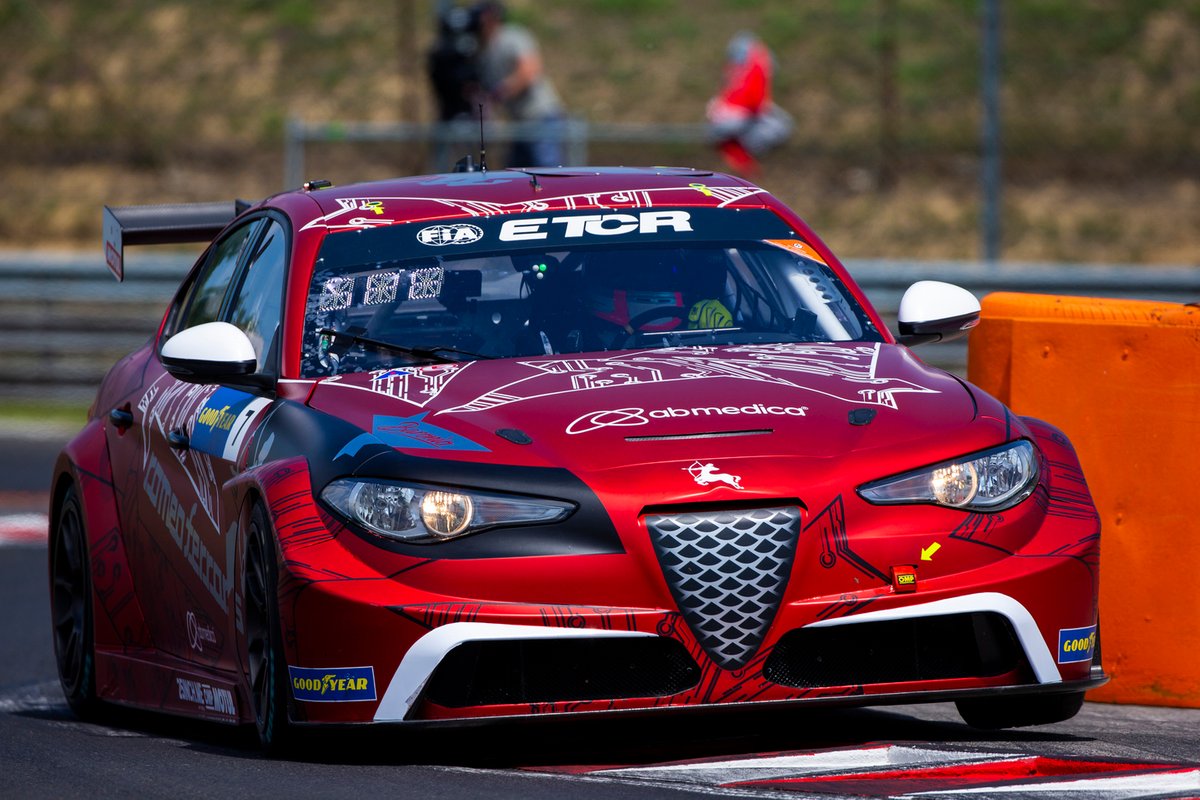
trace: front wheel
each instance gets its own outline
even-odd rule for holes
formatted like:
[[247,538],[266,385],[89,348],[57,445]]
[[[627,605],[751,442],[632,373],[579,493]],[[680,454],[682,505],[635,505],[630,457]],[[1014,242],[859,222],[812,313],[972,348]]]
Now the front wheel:
[[50,548],[51,606],[55,655],[60,682],[68,704],[79,717],[86,719],[96,717],[100,705],[95,689],[92,587],[88,546],[80,502],[72,485],[65,491],[60,502]]
[[990,730],[1048,724],[1064,721],[1074,717],[1080,710],[1084,701],[1084,691],[1057,694],[995,697],[967,699],[956,701],[956,706],[960,715],[967,724],[975,728]]
[[267,515],[261,504],[255,504],[250,516],[246,537],[246,553],[243,577],[246,602],[246,635],[247,673],[255,715],[255,722],[258,740],[264,751],[275,754],[285,751],[293,742],[293,729],[289,722],[287,668],[283,652],[277,595],[278,571],[274,538]]

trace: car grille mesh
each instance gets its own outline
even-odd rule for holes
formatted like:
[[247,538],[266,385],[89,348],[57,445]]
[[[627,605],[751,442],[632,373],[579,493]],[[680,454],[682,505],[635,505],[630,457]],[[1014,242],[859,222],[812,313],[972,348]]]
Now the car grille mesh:
[[645,520],[665,578],[678,607],[703,650],[723,669],[737,669],[746,665],[759,648],[783,598],[796,551],[801,518],[797,507],[768,508],[647,515]]

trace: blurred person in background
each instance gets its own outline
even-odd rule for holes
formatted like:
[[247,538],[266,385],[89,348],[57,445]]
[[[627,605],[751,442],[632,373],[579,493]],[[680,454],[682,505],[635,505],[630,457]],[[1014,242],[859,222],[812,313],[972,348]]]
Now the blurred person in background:
[[428,57],[428,71],[438,108],[438,120],[443,121],[474,118],[476,111],[475,99],[479,92],[479,79],[476,58],[479,46],[477,21],[470,8],[456,4],[451,0],[439,0],[436,11],[438,27],[438,38]]
[[772,101],[771,88],[774,60],[767,46],[751,33],[739,32],[728,43],[724,83],[718,94],[709,101],[706,111],[711,136],[729,168],[739,174],[750,177],[758,172],[758,159],[765,153],[783,143],[790,134],[793,122],[789,114]]
[[502,105],[513,122],[528,124],[536,129],[533,135],[514,141],[508,166],[557,166],[563,163],[562,142],[565,126],[565,115],[559,96],[545,74],[538,45],[531,33],[523,27],[506,21],[504,4],[493,0],[486,0],[475,7],[480,43],[478,66],[483,89],[489,99]]

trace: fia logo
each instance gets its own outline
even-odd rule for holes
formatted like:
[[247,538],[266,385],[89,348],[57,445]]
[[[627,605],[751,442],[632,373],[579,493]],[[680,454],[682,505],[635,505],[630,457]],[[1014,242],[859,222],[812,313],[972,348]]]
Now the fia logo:
[[740,476],[720,471],[713,463],[703,463],[696,461],[686,469],[699,486],[707,486],[714,483],[724,483],[735,489],[741,490]]
[[479,241],[484,235],[482,229],[474,225],[466,224],[452,224],[431,226],[421,229],[417,234],[418,240],[423,244],[433,246],[456,245],[470,244]]

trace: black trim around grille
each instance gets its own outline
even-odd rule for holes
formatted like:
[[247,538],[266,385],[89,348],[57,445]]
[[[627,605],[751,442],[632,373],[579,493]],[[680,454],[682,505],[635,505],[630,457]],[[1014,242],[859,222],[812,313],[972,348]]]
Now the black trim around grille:
[[437,667],[427,685],[424,696],[430,702],[449,708],[476,706],[669,696],[691,688],[699,682],[700,670],[683,645],[674,639],[656,637],[619,637],[470,641],[451,650]]
[[790,687],[803,688],[863,685],[974,677],[990,677],[1007,673],[1027,663],[1009,621],[997,612],[980,612],[792,630],[781,638],[764,664],[763,674],[767,680]]

